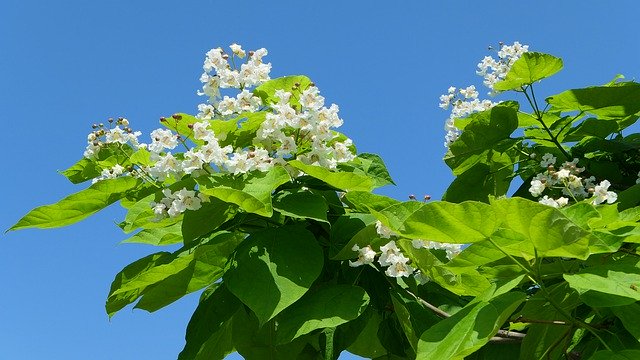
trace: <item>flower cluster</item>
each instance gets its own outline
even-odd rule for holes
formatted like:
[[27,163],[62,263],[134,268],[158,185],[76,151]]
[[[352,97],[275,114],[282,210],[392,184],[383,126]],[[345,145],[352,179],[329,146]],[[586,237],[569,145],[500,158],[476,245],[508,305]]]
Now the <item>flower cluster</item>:
[[[390,240],[388,243],[380,247],[380,255],[378,259],[378,264],[383,267],[386,267],[385,274],[391,277],[408,277],[412,274],[419,284],[425,284],[429,280],[426,276],[409,264],[411,260],[403,254],[401,250],[396,244],[395,240]],[[413,240],[412,244],[415,249],[440,249],[445,251],[449,260],[461,252],[461,245],[457,244],[446,244],[433,241]],[[356,244],[351,249],[359,254],[357,261],[349,261],[350,266],[355,267],[368,264],[373,264],[378,253],[369,245],[362,248]],[[378,236],[385,239],[389,239],[399,236],[379,221],[376,221],[375,225]]]
[[459,137],[461,132],[455,125],[455,120],[466,117],[476,112],[488,110],[497,104],[489,100],[478,100],[479,94],[474,85],[465,88],[457,89],[454,87],[450,87],[447,94],[440,96],[440,107],[445,110],[451,108],[451,113],[445,124],[445,129],[447,133],[445,136],[445,147],[447,147]]
[[539,201],[540,203],[557,208],[568,205],[569,197],[575,201],[583,200],[593,193],[593,204],[600,204],[604,202],[611,204],[617,200],[617,193],[608,190],[610,182],[606,180],[595,186],[596,179],[592,176],[585,179],[579,175],[586,169],[578,167],[578,158],[565,162],[558,168],[556,168],[557,158],[548,153],[543,155],[539,165],[545,170],[534,177],[530,184],[529,192],[535,197],[540,197],[547,189],[552,190],[558,190],[567,197],[562,196],[557,198],[549,197],[549,195],[544,195]]
[[[109,144],[116,144],[115,149],[122,155],[129,157],[139,149],[149,156],[146,161],[117,164],[101,164],[101,174],[92,182],[124,176],[136,176],[164,187],[181,179],[186,175],[197,177],[216,172],[223,172],[237,175],[255,171],[265,172],[277,164],[285,164],[287,160],[295,158],[306,164],[322,166],[334,170],[339,163],[350,161],[355,158],[352,141],[339,136],[335,129],[343,124],[337,105],[325,106],[325,100],[314,83],[295,84],[291,89],[278,89],[275,94],[276,100],[265,104],[251,89],[262,84],[270,79],[271,64],[263,61],[268,52],[264,48],[253,51],[245,51],[239,44],[231,44],[229,53],[220,48],[211,49],[206,55],[200,80],[203,84],[198,94],[207,97],[206,103],[198,106],[197,122],[189,121],[189,133],[178,133],[182,116],[177,114],[169,118],[160,118],[167,128],[153,130],[150,135],[151,141],[147,144],[138,142],[141,132],[131,130],[127,119],[109,120],[109,126],[94,125],[94,130],[87,138],[88,144],[84,154],[86,158],[97,159],[100,149]],[[262,120],[252,140],[236,147],[223,143],[227,134],[216,134],[211,127],[212,120],[235,121],[252,114],[258,121]],[[199,208],[201,199],[194,196],[194,190],[185,190],[165,197],[161,202],[152,204],[157,217],[175,216],[186,209],[193,210]],[[221,90],[238,92],[235,96],[222,95]],[[176,151],[179,146],[187,151]]]
[[528,45],[523,45],[516,41],[511,45],[500,44],[500,50],[497,52],[498,58],[496,59],[490,56],[485,56],[478,66],[477,74],[483,77],[483,81],[484,85],[491,89],[490,95],[494,95],[498,92],[494,89],[494,85],[498,82],[504,79],[516,60],[517,60],[521,57],[523,53],[528,52]]
[[129,126],[129,121],[125,118],[121,117],[114,121],[113,117],[108,119],[109,126],[108,127],[101,123],[92,125],[93,131],[87,135],[87,145],[83,157],[91,159],[96,157],[101,149],[106,145],[114,143],[123,145],[128,144],[134,148],[144,147],[147,145],[138,143],[138,138],[142,133],[139,131],[133,131]]
[[201,193],[196,194],[196,191],[187,190],[185,187],[180,190],[172,193],[170,189],[164,189],[163,192],[164,198],[159,202],[152,202],[151,205],[155,214],[157,219],[161,219],[167,216],[171,217],[175,217],[188,210],[197,210],[201,208],[203,202],[207,202],[208,198]]
[[[489,100],[479,100],[479,94],[474,85],[463,88],[449,87],[447,94],[440,96],[440,107],[445,110],[452,108],[451,113],[445,124],[445,147],[449,147],[450,144],[457,140],[461,133],[460,129],[456,127],[455,120],[469,116],[473,113],[487,110],[498,104]],[[528,45],[522,45],[518,41],[511,45],[500,44],[500,49],[497,53],[498,57],[497,59],[487,55],[478,65],[478,69],[477,74],[483,77],[483,84],[491,89],[488,95],[495,96],[497,92],[494,88],[495,83],[504,79],[515,61],[522,56],[523,53],[528,51]]]

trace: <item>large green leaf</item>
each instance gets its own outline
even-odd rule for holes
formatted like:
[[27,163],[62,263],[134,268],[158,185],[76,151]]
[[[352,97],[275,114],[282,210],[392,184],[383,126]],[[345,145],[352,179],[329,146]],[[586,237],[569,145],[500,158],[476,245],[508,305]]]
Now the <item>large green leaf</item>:
[[273,197],[273,207],[278,211],[284,215],[304,219],[310,219],[318,221],[327,222],[327,216],[328,206],[323,196],[321,196],[308,191],[298,190],[299,191],[289,190],[283,190]]
[[489,110],[477,113],[470,116],[473,120],[468,124],[458,139],[450,145],[449,150],[445,156],[444,160],[453,171],[454,175],[460,175],[479,163],[491,165],[497,157],[499,163],[505,162],[500,156],[516,144],[515,140],[509,139],[510,135],[518,126],[517,110],[510,106],[497,105]]
[[233,351],[233,344],[231,336],[231,319],[236,312],[240,307],[240,301],[230,293],[224,285],[219,285],[207,298],[201,301],[191,317],[187,326],[187,332],[185,336],[186,344],[178,356],[178,360],[193,360],[222,359],[227,355]]
[[197,180],[200,186],[200,191],[205,194],[219,199],[226,202],[238,205],[244,211],[257,214],[266,217],[270,217],[273,213],[271,194],[278,186],[290,181],[290,177],[285,169],[280,166],[275,166],[267,172],[259,172],[255,171],[240,177],[229,174],[215,174],[205,178],[198,178]]
[[[516,236],[522,236],[530,241],[530,246],[534,247],[538,256],[555,256],[585,259],[589,256],[589,245],[591,241],[595,241],[592,234],[577,225],[557,209],[522,198],[511,198],[493,201],[492,204],[503,221],[501,226],[514,232],[496,234],[495,237]],[[532,253],[526,249],[527,243],[523,243],[523,253]]]
[[488,301],[473,302],[455,314],[430,328],[421,335],[418,344],[417,359],[462,359],[479,349],[493,337],[515,309],[525,300],[525,293],[511,292],[499,296]]
[[201,245],[185,247],[172,254],[164,252],[151,255],[129,265],[116,275],[110,290],[106,305],[107,312],[111,316],[124,307],[142,297],[135,307],[150,311],[154,311],[167,305],[185,295],[209,285],[221,277],[224,270],[227,258],[244,238],[244,234],[238,233],[221,232],[215,234]]
[[563,63],[561,59],[548,54],[533,52],[528,52],[523,54],[519,59],[515,61],[504,79],[494,85],[494,89],[500,91],[512,90],[517,89],[553,75],[562,69]]
[[309,333],[317,329],[336,327],[360,316],[369,304],[369,296],[362,288],[351,285],[338,284],[340,285],[327,285],[305,295],[298,301],[278,315],[277,319],[278,325],[278,343],[287,343],[298,337]]
[[23,217],[14,225],[8,230],[14,230],[28,228],[52,228],[65,226],[78,222],[126,196],[128,192],[138,187],[142,184],[141,180],[130,177],[121,177],[114,179],[108,179],[97,182],[86,189],[66,197],[55,204],[47,205],[38,207],[32,210]]
[[467,243],[472,243],[485,240],[494,233],[497,228],[499,221],[490,205],[471,201],[458,204],[443,202],[422,203],[414,201],[410,201],[388,207],[380,211],[371,211],[383,223],[396,232],[408,238],[460,244]]
[[306,293],[313,282],[319,276],[323,266],[323,254],[312,233],[299,226],[285,226],[253,233],[237,251],[231,267],[225,275],[225,281],[230,291],[252,310],[263,324],[299,299]]
[[640,268],[633,266],[626,266],[599,266],[588,268],[577,274],[565,274],[564,279],[569,283],[571,287],[579,292],[582,299],[586,304],[595,307],[603,307],[622,306],[632,304],[640,300]]
[[323,181],[329,185],[341,190],[348,191],[360,190],[361,191],[371,191],[375,186],[375,181],[370,177],[361,173],[360,174],[352,172],[335,172],[320,166],[310,165],[305,164],[298,160],[292,160],[288,162],[293,167],[303,172],[312,177]]
[[598,116],[601,119],[619,119],[634,115],[640,112],[640,84],[633,82],[629,82],[622,86],[602,86],[568,90],[559,94],[550,97],[546,100],[555,110],[566,111],[580,111]]
[[469,169],[456,177],[447,189],[441,200],[452,202],[475,201],[488,202],[489,196],[502,196],[506,194],[509,189],[513,175],[513,166],[512,162],[508,157],[502,156],[500,161],[506,159],[507,161],[503,163],[495,162],[491,163],[498,169],[492,169],[491,166],[483,163],[477,163]]
[[236,207],[230,204],[215,198],[210,198],[209,202],[202,203],[202,207],[195,211],[185,211],[181,229],[184,242],[188,243],[201,236],[208,234],[216,229],[225,222],[234,216]]
[[366,175],[374,181],[374,186],[378,187],[394,183],[382,159],[377,154],[361,153],[355,159],[348,163],[339,164],[337,169],[344,171]]
[[[232,329],[233,343],[236,349],[241,356],[246,359],[254,359],[258,360],[265,359],[291,360],[306,359],[317,359],[317,356],[303,357],[306,355],[309,343],[318,344],[318,335],[310,335],[302,336],[289,343],[277,345],[277,325],[275,319],[261,325],[254,314],[247,311],[242,306],[236,313],[233,318]],[[312,353],[317,353],[317,351],[308,351]]]
[[346,193],[345,192],[343,200],[349,207],[358,212],[369,212],[370,209],[379,211],[385,208],[399,203],[399,201],[389,197],[368,192],[362,191],[350,191]]
[[446,266],[430,251],[426,249],[416,249],[412,246],[411,241],[405,239],[401,239],[397,242],[402,249],[404,254],[411,259],[412,265],[421,271],[421,273],[442,287],[458,295],[471,296],[477,296],[483,294],[491,285],[487,279],[483,276],[473,267],[465,267],[459,268]]
[[632,335],[640,342],[640,304],[636,303],[627,305],[623,306],[617,306],[611,307],[612,312],[615,314],[622,323],[626,330]]
[[185,337],[186,343],[184,348],[178,356],[178,360],[197,360],[222,359],[227,355],[233,351],[231,324],[231,319],[241,305],[237,298],[230,293],[224,285],[216,287],[216,290],[205,299],[199,303],[188,324]]

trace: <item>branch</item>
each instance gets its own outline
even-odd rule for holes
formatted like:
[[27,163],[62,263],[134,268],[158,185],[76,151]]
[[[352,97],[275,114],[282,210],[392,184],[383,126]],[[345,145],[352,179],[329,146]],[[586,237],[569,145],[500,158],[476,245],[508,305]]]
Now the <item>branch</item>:
[[[499,343],[503,343],[520,342],[526,335],[526,334],[514,331],[502,330],[498,330],[497,335],[491,338],[489,342]],[[448,318],[452,316],[450,314],[440,309],[414,294],[408,290],[404,290],[422,305],[435,313],[439,316],[443,318]]]

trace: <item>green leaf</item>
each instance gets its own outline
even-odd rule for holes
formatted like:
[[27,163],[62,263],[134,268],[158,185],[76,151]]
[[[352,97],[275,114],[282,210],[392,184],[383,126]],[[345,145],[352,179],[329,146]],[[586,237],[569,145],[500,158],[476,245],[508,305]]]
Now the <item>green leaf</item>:
[[586,136],[591,136],[604,139],[610,135],[620,130],[617,122],[612,120],[603,120],[595,118],[590,118],[585,120],[575,127],[570,129],[564,138],[563,141],[567,142],[580,141]]
[[269,217],[273,214],[271,199],[272,192],[279,186],[290,181],[290,177],[285,169],[279,166],[275,166],[266,172],[262,172],[254,171],[242,177],[234,176],[230,174],[213,174],[206,178],[198,178],[197,181],[200,186],[200,191],[205,194],[219,199],[226,202],[238,205],[244,211],[257,214],[262,216]]
[[372,211],[375,216],[385,225],[403,236],[413,239],[426,239],[440,242],[461,244],[466,243],[472,243],[485,240],[495,232],[499,223],[495,213],[490,205],[477,202],[465,202],[458,204],[439,202],[423,203],[414,201],[410,201],[388,207],[380,211]]
[[339,170],[351,172],[358,174],[366,175],[374,181],[374,187],[379,187],[391,184],[395,184],[392,179],[382,159],[377,154],[361,153],[355,159],[348,163],[343,163],[338,165]]
[[398,242],[404,254],[412,260],[412,265],[414,266],[433,281],[444,288],[458,295],[473,296],[478,296],[484,293],[491,285],[487,279],[481,275],[476,269],[471,267],[459,268],[444,266],[440,260],[427,249],[415,249],[409,240],[401,239]]
[[63,175],[73,183],[76,184],[95,178],[101,175],[101,168],[94,160],[83,158],[67,169],[59,172]]
[[607,307],[628,305],[640,300],[640,269],[634,266],[626,266],[597,266],[588,268],[577,274],[565,274],[564,279],[568,282],[571,287],[579,292],[582,299],[585,303],[593,307]]
[[[296,75],[294,76],[286,76],[270,80],[262,84],[254,89],[253,93],[261,98],[263,104],[268,105],[277,103],[279,99],[275,97],[276,90],[284,90],[293,93],[300,93],[311,85],[311,80],[307,77],[303,75]],[[290,100],[290,104],[299,106],[299,102],[297,101],[295,96],[292,96]]]
[[357,286],[340,284],[342,285],[327,285],[305,295],[298,301],[278,315],[278,343],[288,343],[302,335],[307,334],[317,329],[332,328],[357,318],[365,310],[369,303],[369,297],[363,289]]
[[444,160],[453,171],[454,175],[460,175],[480,162],[490,166],[495,157],[501,164],[505,160],[501,158],[501,154],[505,153],[510,148],[516,144],[515,140],[509,139],[510,136],[518,126],[518,118],[516,110],[510,106],[497,105],[489,110],[477,113],[470,116],[473,120],[468,124],[458,139],[449,146],[449,150],[445,156]]
[[66,226],[78,222],[126,196],[128,192],[136,188],[142,184],[141,180],[130,177],[120,177],[115,179],[108,179],[97,182],[86,189],[66,197],[55,204],[47,205],[38,207],[32,210],[23,217],[14,225],[8,230],[14,230],[28,228],[52,228]]
[[[236,349],[241,356],[246,359],[274,359],[282,360],[317,359],[317,357],[300,357],[309,352],[309,343],[318,344],[318,336],[306,335],[293,340],[291,343],[278,345],[276,344],[277,334],[277,328],[275,320],[270,321],[265,324],[260,325],[258,320],[254,314],[247,311],[242,306],[233,317],[232,330],[233,343]],[[318,351],[311,351],[313,353]]]
[[352,172],[335,172],[320,166],[310,165],[305,164],[298,160],[291,160],[288,164],[312,177],[323,181],[329,185],[341,190],[348,191],[354,191],[358,190],[363,191],[371,191],[375,186],[375,181],[367,175],[359,174]]
[[215,198],[210,198],[209,202],[202,203],[202,207],[195,211],[186,211],[182,222],[181,229],[182,235],[186,244],[196,239],[201,236],[208,234],[215,230],[221,225],[234,216],[236,207]]
[[[358,253],[352,250],[353,246],[357,245],[360,247],[371,246],[374,248],[381,246],[389,242],[389,239],[384,239],[380,238],[374,224],[369,224],[353,235],[353,236],[343,247],[343,240],[332,244],[332,248],[337,248],[342,246],[341,250],[336,254],[329,257],[333,260],[345,260],[357,258]],[[330,254],[334,252],[331,250]]]
[[628,350],[623,350],[615,352],[607,350],[599,351],[589,358],[589,360],[636,360],[640,358],[640,350],[626,349]]
[[515,61],[504,79],[494,85],[494,89],[500,91],[515,90],[543,79],[552,76],[563,68],[563,63],[561,59],[548,54],[533,52],[528,52],[523,54],[519,59]]
[[238,233],[221,232],[215,234],[198,246],[185,247],[172,254],[164,252],[151,255],[135,262],[124,268],[116,277],[112,284],[106,304],[107,311],[110,316],[142,296],[136,307],[149,311],[154,311],[165,306],[187,294],[205,287],[209,285],[221,277],[224,270],[227,258],[244,238],[244,234]]
[[488,301],[473,302],[455,314],[430,328],[421,335],[418,344],[417,359],[462,359],[479,349],[491,339],[513,312],[525,299],[525,294],[516,292],[501,295]]
[[347,349],[351,353],[355,354],[362,357],[373,359],[386,359],[382,357],[388,353],[380,341],[377,334],[383,317],[376,311],[368,310],[362,316],[368,315],[368,321],[357,338]]
[[[582,303],[577,292],[571,289],[566,282],[562,282],[551,286],[547,289],[548,295],[540,291],[530,298],[518,315],[524,320],[529,319],[570,322],[573,319],[567,319],[563,314],[569,313],[570,314]],[[523,341],[522,346],[521,359],[540,358],[546,353],[550,351],[550,358],[556,358],[560,356],[563,346],[557,344],[558,340],[563,338],[566,332],[570,330],[570,326],[540,324],[530,324],[527,335]],[[547,296],[564,311],[562,312],[552,305]]]
[[269,229],[251,234],[238,250],[231,267],[225,275],[225,281],[230,291],[252,310],[263,324],[302,297],[320,274],[323,267],[323,257],[322,250],[311,233],[303,228],[295,226],[284,226],[279,228]]
[[416,353],[419,336],[426,330],[441,320],[441,319],[430,310],[425,309],[424,307],[413,298],[411,298],[400,292],[393,292],[391,295],[391,299],[400,324],[414,352]]
[[610,308],[615,315],[622,323],[625,329],[640,342],[640,305],[637,303],[627,305],[623,306],[615,306]]
[[231,319],[240,307],[241,304],[236,297],[231,294],[224,285],[218,286],[215,291],[203,301],[199,303],[188,324],[185,337],[186,343],[184,348],[178,356],[178,360],[191,360],[222,359],[227,355],[233,351],[231,324]]
[[[502,226],[515,232],[525,237],[535,249],[537,256],[555,256],[585,259],[589,256],[589,245],[591,241],[596,241],[591,234],[574,223],[559,210],[530,200],[519,198],[495,200],[492,204],[503,221]],[[511,236],[519,236],[511,232]],[[502,234],[496,234],[497,237]]]
[[180,223],[183,218],[183,213],[174,218],[168,217],[158,220],[150,204],[156,199],[157,193],[143,198],[129,207],[124,221],[117,225],[126,233],[129,233],[139,228],[147,229],[162,228]]
[[568,90],[559,94],[547,98],[547,102],[556,110],[565,112],[570,111],[579,111],[595,115],[604,120],[611,119],[618,119],[632,116],[640,112],[640,84],[633,82],[628,82],[623,86],[602,86]]
[[502,196],[506,194],[509,189],[513,175],[513,166],[510,160],[497,170],[492,170],[490,166],[486,164],[478,163],[463,173],[457,176],[447,189],[443,196],[442,200],[451,202],[476,201],[488,202],[489,196]]
[[363,212],[367,213],[371,210],[379,211],[387,207],[400,203],[398,200],[385,196],[363,191],[351,191],[344,194],[343,200],[349,207],[358,212]]
[[[332,225],[330,235],[330,246],[328,254],[329,258],[334,259],[337,255],[342,259],[351,259],[355,253],[351,249],[346,247],[350,242],[356,243],[359,239],[365,241],[369,240],[367,235],[373,235],[370,230],[363,230],[369,225],[375,223],[375,216],[368,214],[350,213],[338,217]],[[353,240],[356,235],[363,232],[356,240]],[[375,235],[377,237],[377,232]]]
[[137,233],[131,237],[121,242],[122,243],[137,243],[153,245],[155,246],[170,245],[183,242],[183,238],[181,232],[181,223],[176,223],[174,224],[160,228],[145,229]]
[[274,196],[273,203],[273,207],[284,215],[295,218],[316,220],[317,221],[328,222],[327,217],[328,206],[323,196],[321,196],[308,191],[299,190],[297,191],[283,190]]

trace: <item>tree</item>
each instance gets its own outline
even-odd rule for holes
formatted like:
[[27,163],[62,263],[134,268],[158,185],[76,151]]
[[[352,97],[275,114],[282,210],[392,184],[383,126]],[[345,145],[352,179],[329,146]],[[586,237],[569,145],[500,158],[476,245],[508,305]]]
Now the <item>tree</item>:
[[[492,93],[510,92],[524,99],[527,111],[516,101],[480,100],[476,87],[452,88],[441,99],[441,108],[453,108],[447,124],[445,160],[456,176],[441,201],[400,201],[371,192],[393,182],[380,156],[357,152],[350,139],[335,130],[342,124],[336,105],[326,107],[317,87],[305,75],[269,79],[270,64],[264,62],[265,48],[247,53],[236,43],[229,53],[217,48],[207,53],[202,92],[208,99],[196,116],[180,113],[160,120],[164,128],[151,132],[152,143],[142,145],[124,117],[94,126],[83,158],[62,173],[73,183],[93,182],[89,187],[54,204],[34,208],[10,229],[69,226],[118,201],[129,211],[119,226],[132,236],[126,241],[153,245],[184,244],[178,251],[153,253],[125,267],[114,279],[105,307],[110,316],[129,305],[155,312],[187,294],[204,289],[186,332],[186,344],[178,359],[222,358],[235,350],[248,359],[334,359],[344,350],[369,358],[451,359],[496,357],[530,359],[560,358],[581,359],[638,358],[640,354],[638,321],[640,217],[640,159],[638,134],[625,134],[640,116],[640,84],[616,78],[604,85],[566,91],[538,101],[533,85],[561,70],[563,60],[518,44],[500,46],[497,58],[485,57],[478,70]],[[522,183],[511,197],[506,196],[518,177]],[[237,97],[221,96],[220,90],[236,89]]]

